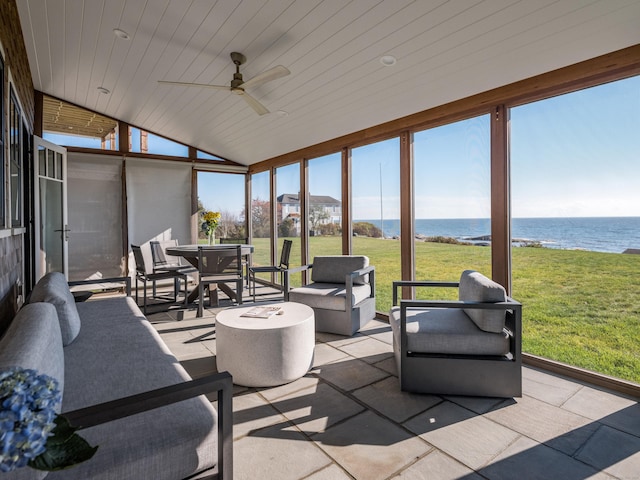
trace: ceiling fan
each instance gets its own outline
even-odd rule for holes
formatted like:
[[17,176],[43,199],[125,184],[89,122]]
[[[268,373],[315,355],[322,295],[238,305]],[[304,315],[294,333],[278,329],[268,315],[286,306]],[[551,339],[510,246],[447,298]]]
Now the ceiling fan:
[[260,116],[270,112],[267,108],[246,92],[246,89],[257,86],[282,77],[289,75],[290,71],[286,67],[279,65],[267,70],[248,80],[244,81],[239,67],[246,62],[246,58],[243,54],[233,51],[230,55],[233,62],[236,66],[236,71],[229,85],[225,86],[184,82],[164,81],[161,80],[157,83],[169,85],[210,88],[220,90],[227,90],[234,94],[241,96],[251,108],[253,108]]

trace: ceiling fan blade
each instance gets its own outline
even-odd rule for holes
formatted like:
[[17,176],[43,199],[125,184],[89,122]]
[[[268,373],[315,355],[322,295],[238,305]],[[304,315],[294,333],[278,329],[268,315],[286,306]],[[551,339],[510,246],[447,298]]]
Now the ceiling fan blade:
[[285,67],[281,65],[277,66],[263,72],[252,78],[243,83],[241,86],[244,89],[254,87],[261,84],[286,76],[290,74],[290,71]]
[[220,90],[231,90],[230,86],[226,86],[206,84],[195,83],[181,82],[167,81],[159,80],[158,82],[159,84],[168,85],[180,86],[208,88]]
[[265,107],[253,97],[245,92],[241,95],[248,105],[256,111],[259,115],[263,115],[269,113],[269,110]]

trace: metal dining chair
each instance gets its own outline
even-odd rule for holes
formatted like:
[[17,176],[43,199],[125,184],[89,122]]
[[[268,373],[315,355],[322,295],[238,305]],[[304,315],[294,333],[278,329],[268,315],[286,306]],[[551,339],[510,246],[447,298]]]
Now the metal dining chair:
[[[181,257],[169,255],[165,252],[167,248],[178,246],[178,242],[175,238],[171,240],[157,241],[151,241],[150,243],[152,258],[153,273],[173,273],[176,285],[176,289],[179,290],[179,282],[184,279],[185,285],[185,306],[187,303],[187,296],[188,274],[196,273],[197,269],[190,265],[183,264]],[[156,286],[154,281],[153,288],[153,295],[156,296]]]
[[256,273],[280,273],[280,285],[284,293],[286,289],[284,284],[286,271],[289,267],[289,261],[292,244],[292,240],[284,240],[280,258],[279,265],[259,266],[248,266],[248,275],[252,281],[253,289],[253,300],[255,303],[256,295]]
[[[242,304],[243,285],[244,281],[243,277],[242,260],[242,245],[230,246],[226,247],[218,247],[214,249],[201,246],[198,249],[199,293],[199,297],[197,317],[203,317],[204,306],[205,288],[212,284],[222,286],[230,283],[235,284],[236,289],[235,293],[237,304]],[[217,304],[217,288],[214,292],[209,291],[209,304],[212,305],[212,296],[215,295]]]
[[[147,282],[152,282],[153,288],[152,296],[156,298],[156,287],[155,283],[159,280],[170,279],[174,279],[174,289],[172,301],[166,303],[176,303],[179,289],[176,280],[177,271],[162,271],[154,272],[152,268],[148,268],[141,246],[135,245],[131,245],[136,265],[136,278],[135,282],[136,290],[136,304],[139,300],[138,285],[141,280],[143,284],[143,311],[146,316],[147,310]],[[184,275],[185,283],[185,304],[186,302],[186,274]]]
[[[223,237],[219,239],[219,243],[222,244],[245,244],[245,245],[249,243],[249,238],[245,237],[243,238],[239,238]],[[245,277],[247,289],[249,288],[249,271],[248,269],[252,261],[251,255],[249,252],[243,259],[243,267],[245,271]]]

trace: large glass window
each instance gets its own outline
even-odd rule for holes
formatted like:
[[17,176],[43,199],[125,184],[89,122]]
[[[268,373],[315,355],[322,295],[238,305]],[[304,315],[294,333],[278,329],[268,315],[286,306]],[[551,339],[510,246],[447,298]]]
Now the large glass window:
[[252,263],[259,266],[272,265],[270,244],[271,230],[270,170],[251,175],[251,206],[252,236],[251,241],[254,246],[254,252],[252,256]]
[[184,157],[188,157],[188,148],[187,146],[134,127],[130,127],[130,152]]
[[316,255],[340,255],[342,251],[342,156],[340,152],[308,161],[309,205],[308,211],[309,221],[309,255],[311,262]]
[[512,252],[513,296],[523,303],[523,348],[526,352],[640,383],[640,323],[638,319],[640,304],[640,134],[640,77],[635,77],[517,107],[510,110],[510,145],[512,192]]
[[21,110],[14,93],[11,89],[10,102],[10,114],[9,118],[10,136],[9,142],[10,152],[10,199],[11,211],[10,218],[12,227],[19,227],[23,225],[22,215],[23,203],[22,190],[22,168],[24,144]]
[[[457,281],[464,269],[475,269],[491,277],[491,252],[489,246],[491,240],[490,145],[490,133],[489,116],[485,115],[415,133],[414,138],[414,164],[415,186],[414,192],[415,266],[415,279],[423,280]],[[457,290],[431,291],[420,289],[416,292],[419,298],[438,296],[457,296]]]
[[380,311],[388,311],[392,302],[392,281],[401,279],[401,262],[399,237],[400,229],[400,182],[399,137],[352,149],[352,236],[352,253],[369,256],[370,264],[376,267],[376,308]]
[[[301,243],[300,238],[302,214],[300,197],[301,193],[300,184],[300,163],[295,163],[276,169],[276,200],[277,243],[278,249],[276,257],[276,264],[279,260],[281,251],[284,240],[292,240],[292,244],[290,258],[290,267],[299,266],[301,258]],[[290,276],[290,281],[292,286],[296,286],[301,284],[301,274],[297,273]]]
[[197,150],[196,154],[196,158],[200,159],[218,161],[224,161],[223,159],[214,155],[204,152],[200,150]]
[[[240,243],[244,243],[247,237],[245,217],[245,174],[238,174],[207,172],[199,171],[197,175],[198,200],[200,209],[220,212],[221,216],[218,227],[215,233],[217,243],[222,239],[237,239]],[[199,231],[199,238],[204,241],[206,233]]]

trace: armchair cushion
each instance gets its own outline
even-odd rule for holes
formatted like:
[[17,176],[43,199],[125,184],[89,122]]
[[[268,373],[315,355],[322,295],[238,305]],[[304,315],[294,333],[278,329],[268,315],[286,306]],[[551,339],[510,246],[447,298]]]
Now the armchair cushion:
[[[462,309],[418,308],[420,309],[407,309],[407,348],[409,352],[444,354],[477,355],[506,355],[510,348],[508,332],[492,333],[480,330]],[[389,318],[394,335],[394,339],[399,342],[400,336],[400,320],[401,312],[400,307],[392,307]]]
[[[289,301],[294,302],[302,303],[311,307],[325,310],[346,311],[347,307],[346,288],[343,287],[344,283],[344,278],[342,284],[315,282],[305,286],[297,287],[289,292]],[[352,289],[352,305],[356,305],[367,298],[371,295],[371,288],[369,284],[363,284],[361,285],[354,285]]]
[[[352,272],[369,266],[369,259],[365,256],[318,256],[314,258],[311,278],[312,282],[345,284],[345,277]],[[363,285],[369,282],[368,275],[353,279],[353,284]]]
[[35,286],[30,296],[29,303],[40,302],[45,302],[53,304],[56,309],[62,335],[63,346],[66,346],[73,342],[79,333],[81,324],[74,297],[69,288],[66,278],[62,273],[56,272],[52,272],[45,275]]
[[[489,279],[480,273],[472,270],[465,270],[461,276],[459,286],[459,300],[469,302],[475,302],[494,303],[507,301],[507,297],[505,289],[497,283]],[[469,308],[464,310],[478,328],[486,332],[501,333],[504,327],[506,311],[502,310],[482,310]]]

